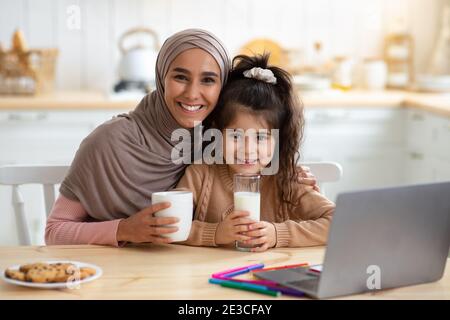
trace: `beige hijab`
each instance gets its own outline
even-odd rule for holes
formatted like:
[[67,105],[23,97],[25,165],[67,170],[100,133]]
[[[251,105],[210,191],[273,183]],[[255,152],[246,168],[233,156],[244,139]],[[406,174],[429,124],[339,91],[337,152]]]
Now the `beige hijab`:
[[80,202],[91,217],[97,220],[108,220],[127,217],[151,205],[151,196],[153,192],[168,190],[176,185],[184,172],[185,164],[174,164],[171,160],[171,150],[178,141],[171,141],[172,131],[180,127],[169,111],[164,100],[164,79],[171,63],[181,52],[194,48],[201,48],[213,56],[220,67],[222,86],[225,84],[230,67],[230,60],[224,45],[211,33],[198,29],[188,29],[175,34],[166,40],[159,53],[156,65],[156,90],[144,97],[135,110],[118,116],[96,128],[90,135],[83,140],[75,156],[68,174],[62,183],[60,189],[61,194],[69,198]]

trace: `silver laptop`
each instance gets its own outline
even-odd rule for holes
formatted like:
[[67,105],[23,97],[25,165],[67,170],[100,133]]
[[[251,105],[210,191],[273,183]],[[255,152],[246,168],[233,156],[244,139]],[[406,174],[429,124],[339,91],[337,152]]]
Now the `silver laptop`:
[[360,293],[368,291],[398,287],[436,281],[443,276],[450,245],[450,182],[436,183],[343,193],[337,197],[336,208],[329,234],[328,243],[321,273],[312,272],[307,268],[297,268],[254,273],[257,277],[277,282],[285,286],[301,291],[310,296],[317,298],[323,298]]

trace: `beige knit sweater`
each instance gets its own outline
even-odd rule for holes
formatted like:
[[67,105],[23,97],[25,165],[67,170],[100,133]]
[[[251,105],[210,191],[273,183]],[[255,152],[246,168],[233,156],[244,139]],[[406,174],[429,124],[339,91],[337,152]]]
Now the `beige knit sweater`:
[[[289,213],[284,205],[281,210],[281,215],[276,214],[280,207],[280,200],[278,194],[278,190],[275,180],[275,176],[263,176],[260,185],[261,199],[260,220],[273,223],[276,230],[276,247],[295,247],[321,245],[326,243],[328,232],[335,206],[332,202],[311,187],[299,183],[295,185],[295,194],[300,204]],[[194,219],[189,238],[184,244],[196,246],[215,246],[215,235],[218,224],[234,210],[233,199],[233,179],[227,165],[190,165],[186,170],[184,175],[178,184],[176,188],[189,188],[193,193],[195,210]]]

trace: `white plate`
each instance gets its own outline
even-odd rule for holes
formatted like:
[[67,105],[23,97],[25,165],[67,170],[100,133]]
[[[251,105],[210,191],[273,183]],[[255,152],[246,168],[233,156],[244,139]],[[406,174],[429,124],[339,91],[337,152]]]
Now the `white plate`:
[[[101,268],[97,266],[92,264],[75,261],[67,260],[49,260],[45,261],[38,261],[50,264],[51,263],[71,263],[80,268],[83,267],[89,267],[95,269],[96,273],[94,275],[84,279],[83,280],[57,283],[36,283],[16,280],[5,277],[5,270],[3,270],[0,276],[2,280],[8,283],[16,285],[34,288],[49,289],[66,289],[75,288],[82,284],[90,282],[97,279],[102,276],[103,272]],[[8,269],[13,270],[19,270],[20,265],[15,265],[8,268]]]

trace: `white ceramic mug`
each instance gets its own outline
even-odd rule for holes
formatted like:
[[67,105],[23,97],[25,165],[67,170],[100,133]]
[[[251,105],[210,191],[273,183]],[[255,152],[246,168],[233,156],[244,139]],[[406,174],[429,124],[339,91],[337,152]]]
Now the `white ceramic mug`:
[[174,242],[184,241],[188,239],[192,224],[193,212],[193,196],[191,191],[175,190],[174,191],[156,192],[152,194],[152,204],[155,204],[163,202],[169,202],[172,204],[169,208],[161,210],[155,213],[155,217],[178,217],[179,222],[168,226],[174,226],[179,227],[177,231],[173,233],[162,235],[165,237],[171,238]]

